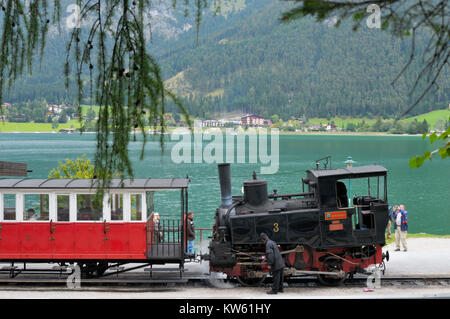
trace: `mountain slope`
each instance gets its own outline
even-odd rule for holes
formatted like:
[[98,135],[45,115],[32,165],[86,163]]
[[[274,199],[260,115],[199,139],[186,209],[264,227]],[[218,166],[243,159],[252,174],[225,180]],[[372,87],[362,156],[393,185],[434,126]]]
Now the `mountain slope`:
[[[192,98],[186,98],[186,103],[194,114],[206,117],[219,113],[232,111],[253,112],[266,116],[276,113],[285,118],[306,114],[311,117],[329,117],[337,115],[367,116],[393,116],[412,104],[425,87],[425,83],[420,83],[415,93],[409,97],[409,91],[422,67],[416,61],[394,85],[390,84],[407,62],[410,54],[410,38],[398,39],[381,30],[364,28],[354,33],[348,23],[335,28],[326,23],[317,23],[309,19],[281,25],[278,18],[286,6],[276,1],[264,1],[248,17],[229,24],[223,29],[202,37],[201,45],[196,48],[185,48],[160,59],[168,77],[181,72],[185,81],[180,83],[181,87],[192,87]],[[440,90],[426,97],[415,110],[415,114],[445,107],[450,97],[448,89],[450,76],[448,70],[441,75]],[[418,35],[417,44],[419,53],[425,47],[426,35]],[[205,99],[210,93],[219,90],[224,91],[220,98]],[[186,97],[186,91],[180,95]]]
[[[409,92],[422,66],[416,61],[394,85],[390,84],[407,62],[410,54],[410,38],[398,39],[381,30],[363,27],[357,32],[352,32],[350,23],[345,23],[338,28],[333,27],[331,23],[319,23],[306,19],[283,25],[279,21],[280,14],[289,8],[290,4],[275,0],[223,0],[221,13],[215,16],[212,8],[204,9],[199,34],[199,42],[196,47],[195,11],[192,7],[185,18],[183,6],[172,12],[165,4],[155,8],[152,14],[154,21],[152,39],[148,47],[160,63],[169,88],[178,93],[192,115],[208,118],[227,112],[257,113],[268,118],[275,113],[283,118],[298,117],[305,114],[309,117],[330,117],[338,115],[363,116],[394,116],[412,104],[425,87],[426,83],[421,83],[410,97]],[[41,68],[37,68],[32,76],[24,76],[11,92],[10,101],[22,101],[45,98],[49,102],[73,102],[74,93],[64,89],[63,65],[65,56],[64,42],[59,38],[51,38]],[[440,89],[429,94],[415,109],[413,114],[428,112],[435,109],[446,107],[450,98],[450,74],[448,67],[441,75],[439,82]],[[427,34],[420,34],[416,40],[417,56],[425,49]]]

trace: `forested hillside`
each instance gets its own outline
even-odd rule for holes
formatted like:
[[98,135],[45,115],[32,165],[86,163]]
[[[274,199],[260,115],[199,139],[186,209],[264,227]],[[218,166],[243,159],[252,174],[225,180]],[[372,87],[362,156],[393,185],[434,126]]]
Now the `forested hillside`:
[[[212,10],[205,10],[200,28],[198,47],[195,43],[196,34],[193,10],[186,18],[181,7],[176,13],[168,13],[167,8],[161,8],[149,47],[160,63],[168,86],[180,96],[192,115],[208,119],[228,112],[255,113],[267,117],[277,113],[281,118],[299,117],[304,114],[308,117],[331,117],[339,115],[392,117],[412,104],[425,87],[425,83],[420,83],[412,96],[407,95],[422,67],[418,62],[412,64],[394,85],[390,84],[407,62],[410,54],[410,38],[398,39],[379,29],[370,29],[364,26],[356,32],[352,31],[351,21],[335,28],[331,20],[324,24],[304,19],[284,25],[279,22],[280,13],[286,10],[289,5],[279,0],[230,0],[223,3],[221,14],[215,16]],[[75,94],[65,90],[63,68],[65,54],[64,35],[49,39],[42,65],[36,64],[33,76],[24,76],[10,92],[9,102],[46,99],[50,103],[73,103]],[[427,95],[411,115],[446,107],[450,99],[450,73],[448,69],[442,73],[439,83],[440,89]],[[420,56],[425,47],[427,34],[421,34],[417,37],[416,54]]]
[[[425,87],[425,83],[420,83],[414,95],[408,95],[421,68],[419,63],[414,63],[394,85],[390,84],[407,62],[410,55],[410,38],[396,39],[386,32],[364,27],[354,33],[349,23],[336,28],[330,23],[321,24],[307,19],[282,26],[278,19],[285,6],[278,1],[258,1],[259,7],[252,15],[228,24],[224,29],[208,35],[198,48],[185,48],[163,58],[161,62],[168,77],[175,76],[174,85],[185,98],[191,112],[203,117],[213,116],[217,112],[237,111],[255,113],[267,117],[275,113],[284,118],[305,114],[309,117],[332,117],[336,115],[365,116],[393,116],[413,103]],[[441,78],[439,91],[429,94],[415,110],[414,114],[427,112],[433,109],[445,107],[450,99],[450,79],[448,69]],[[425,46],[426,35],[422,34],[417,39],[417,54],[421,54]]]

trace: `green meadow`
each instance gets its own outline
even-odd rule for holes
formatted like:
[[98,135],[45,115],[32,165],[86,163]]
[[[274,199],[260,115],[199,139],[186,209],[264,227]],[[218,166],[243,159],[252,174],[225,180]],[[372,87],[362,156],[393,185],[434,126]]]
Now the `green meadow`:
[[427,113],[426,113],[416,116],[404,119],[402,122],[410,122],[415,120],[416,118],[418,122],[423,122],[424,118],[428,123],[432,130],[433,129],[436,122],[441,117],[444,121],[448,121],[450,116],[450,109],[446,109],[444,110],[437,110]]
[[[325,124],[333,122],[339,127],[347,127],[347,124],[351,123],[355,124],[361,123],[363,121],[370,125],[374,124],[377,120],[377,118],[369,118],[365,117],[361,118],[347,117],[341,117],[337,116],[329,119],[325,118],[311,118],[308,120],[308,124]],[[403,123],[408,123],[414,121],[416,118],[418,122],[423,122],[424,118],[428,123],[430,129],[433,129],[436,122],[441,117],[444,121],[448,121],[450,116],[450,112],[449,108],[444,110],[437,110],[412,117],[406,118],[399,121]]]
[[51,123],[18,123],[4,122],[0,122],[0,132],[28,132],[26,133],[35,132],[57,132],[61,129],[75,129],[80,128],[80,124],[78,120],[72,120],[67,123],[61,124],[58,125],[57,129],[53,129]]

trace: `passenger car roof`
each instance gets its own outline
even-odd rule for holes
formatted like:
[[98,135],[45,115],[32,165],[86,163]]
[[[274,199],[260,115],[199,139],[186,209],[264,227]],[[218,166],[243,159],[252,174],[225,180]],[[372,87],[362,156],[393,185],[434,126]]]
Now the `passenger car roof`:
[[[0,179],[0,189],[12,189],[10,188],[19,189],[89,189],[98,187],[98,180],[82,179],[35,179],[26,178],[22,179]],[[123,181],[120,179],[112,179],[108,189],[178,189],[187,188],[189,183],[189,179],[156,179],[148,178],[146,179],[124,179]]]

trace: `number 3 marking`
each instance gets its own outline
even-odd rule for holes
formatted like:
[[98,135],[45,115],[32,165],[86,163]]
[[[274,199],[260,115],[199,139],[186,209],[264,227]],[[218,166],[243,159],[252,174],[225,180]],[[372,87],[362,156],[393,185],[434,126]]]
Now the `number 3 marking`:
[[273,231],[275,232],[279,232],[279,224],[278,223],[274,223],[273,226],[274,226]]

